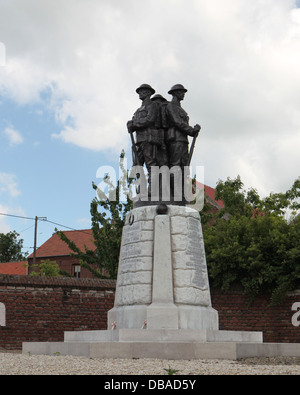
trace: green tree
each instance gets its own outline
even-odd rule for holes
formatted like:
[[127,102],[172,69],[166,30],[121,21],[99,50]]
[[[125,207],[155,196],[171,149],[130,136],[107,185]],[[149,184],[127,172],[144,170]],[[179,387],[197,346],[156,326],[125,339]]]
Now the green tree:
[[[86,248],[82,252],[74,243],[70,241],[62,231],[57,231],[58,236],[68,244],[69,248],[74,252],[71,254],[79,259],[82,267],[85,267],[93,273],[96,277],[103,278],[117,278],[119,255],[121,245],[122,231],[127,213],[132,209],[132,202],[130,198],[130,187],[133,181],[128,172],[124,167],[124,162],[125,154],[122,150],[120,157],[120,168],[123,174],[114,186],[108,174],[106,175],[105,181],[109,188],[108,196],[93,183],[91,183],[98,196],[92,200],[90,207],[91,218],[93,239],[96,247],[95,252]],[[106,274],[102,274],[104,269]]]
[[[226,182],[220,181],[217,186],[216,198],[223,199],[226,208],[220,212],[220,218],[209,228],[204,229],[204,235],[210,281],[212,286],[220,287],[226,291],[234,284],[241,284],[246,294],[253,298],[260,293],[271,292],[272,303],[278,303],[284,296],[287,291],[293,289],[300,284],[300,221],[296,219],[292,221],[287,221],[284,216],[287,209],[297,209],[297,200],[299,196],[299,185],[297,180],[291,189],[284,193],[271,194],[267,198],[261,199],[255,190],[245,191],[241,180],[238,176],[234,181],[228,178]],[[226,211],[230,215],[228,220],[224,220],[223,216]]]
[[26,254],[22,254],[23,243],[23,239],[18,239],[19,235],[17,232],[13,231],[5,234],[4,233],[0,233],[0,262],[6,262],[21,261],[26,259]]
[[219,216],[222,217],[224,213],[227,213],[234,216],[241,216],[252,217],[261,213],[267,215],[284,216],[288,210],[295,215],[300,208],[300,204],[299,200],[300,196],[300,178],[296,180],[291,188],[284,193],[272,193],[268,196],[264,198],[260,198],[256,189],[252,188],[247,191],[244,189],[244,185],[239,175],[234,180],[228,177],[226,181],[219,180],[219,181],[216,187],[216,199],[222,199],[226,208],[221,210]]
[[215,197],[217,201],[220,199],[224,201],[225,208],[220,211],[219,216],[222,217],[225,213],[229,214],[233,216],[243,216],[250,217],[253,215],[253,211],[260,203],[260,199],[255,189],[251,189],[248,193],[242,189],[244,185],[243,184],[239,175],[237,178],[232,180],[229,178],[224,182],[220,179],[216,187],[216,193]]
[[[61,276],[59,265],[55,262],[57,261],[51,261],[50,259],[46,259],[41,261],[40,265],[36,264],[33,268],[33,270],[30,275],[33,276],[40,276],[59,277]],[[40,269],[39,270],[35,271],[36,268]]]

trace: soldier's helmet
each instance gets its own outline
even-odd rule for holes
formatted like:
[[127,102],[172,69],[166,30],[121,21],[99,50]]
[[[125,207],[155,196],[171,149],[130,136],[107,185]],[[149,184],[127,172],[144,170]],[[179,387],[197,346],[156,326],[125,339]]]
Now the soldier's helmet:
[[185,92],[187,92],[187,88],[186,90],[183,85],[179,84],[174,85],[171,89],[170,89],[168,93],[171,94],[175,91],[177,90],[181,90]]
[[136,89],[137,94],[138,93],[140,89],[147,89],[151,91],[151,94],[154,94],[155,92],[155,91],[150,85],[146,84],[142,84],[141,86]]
[[166,99],[162,96],[163,95],[158,94],[154,95],[151,99],[153,101],[159,100],[160,101],[165,102],[168,100]]

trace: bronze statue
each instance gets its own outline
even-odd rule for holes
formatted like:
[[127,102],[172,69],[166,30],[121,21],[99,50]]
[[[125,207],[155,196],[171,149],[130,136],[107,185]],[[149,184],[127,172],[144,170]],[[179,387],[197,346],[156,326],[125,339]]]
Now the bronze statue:
[[201,128],[197,123],[193,128],[189,124],[189,119],[188,115],[182,107],[180,102],[184,99],[185,94],[187,91],[180,83],[172,87],[168,93],[173,96],[172,101],[167,105],[166,110],[169,127],[166,139],[168,146],[169,167],[178,166],[182,168],[189,165],[188,136],[197,136]]
[[158,166],[168,166],[168,159],[166,142],[165,140],[167,128],[168,128],[166,116],[166,107],[168,102],[161,94],[156,94],[150,99],[158,104],[158,110],[156,126],[157,126],[159,133],[158,132],[159,142],[157,152],[157,158]]
[[157,125],[159,111],[158,104],[150,99],[155,92],[155,91],[149,84],[143,84],[135,90],[142,101],[142,106],[134,113],[132,120],[128,121],[127,126],[129,134],[130,133],[136,132],[136,139],[135,143],[136,149],[133,147],[135,151],[134,165],[143,166],[145,163],[148,173],[148,190],[151,191],[151,166],[158,166],[157,153],[157,146],[160,144]]
[[[162,168],[166,166],[170,169],[171,193],[170,202],[181,201],[181,204],[185,204],[183,196],[185,176],[189,175],[185,170],[190,164],[196,139],[201,128],[197,123],[194,127],[189,125],[189,118],[187,113],[182,109],[181,103],[187,91],[182,84],[175,84],[168,93],[172,95],[172,99],[169,103],[162,95],[155,94],[155,90],[148,84],[142,84],[136,91],[142,101],[142,105],[135,113],[132,119],[127,124],[128,131],[131,135],[132,140],[134,157],[133,164],[140,166],[146,165],[148,173],[148,196],[151,197],[151,168],[155,166],[157,168]],[[174,200],[176,187],[175,184],[179,179],[180,193]],[[190,153],[188,136],[194,137]],[[136,141],[134,141],[133,132],[136,132]]]
[[174,200],[178,200],[184,203],[184,185],[189,174],[188,169],[191,160],[192,150],[190,156],[189,149],[189,143],[188,136],[194,137],[192,147],[194,148],[196,138],[201,128],[197,123],[193,128],[189,124],[189,116],[181,106],[181,102],[184,98],[187,91],[182,84],[177,84],[172,87],[168,93],[172,96],[172,101],[166,106],[166,113],[169,127],[166,136],[168,155],[168,159],[170,170],[173,169],[170,175],[171,188],[171,192]]

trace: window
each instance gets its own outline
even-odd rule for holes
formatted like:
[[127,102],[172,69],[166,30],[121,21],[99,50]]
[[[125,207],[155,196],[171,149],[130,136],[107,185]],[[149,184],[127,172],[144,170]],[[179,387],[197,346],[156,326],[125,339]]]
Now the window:
[[80,274],[81,268],[79,264],[74,264],[76,265],[72,265],[72,273],[73,277],[78,278],[80,278]]

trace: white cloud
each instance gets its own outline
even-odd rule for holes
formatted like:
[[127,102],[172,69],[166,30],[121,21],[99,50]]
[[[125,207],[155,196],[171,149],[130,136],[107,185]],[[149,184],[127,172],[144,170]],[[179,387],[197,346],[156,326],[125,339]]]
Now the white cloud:
[[4,173],[0,173],[0,194],[3,193],[8,193],[11,197],[15,198],[21,194],[21,192],[18,187],[18,184],[16,180],[16,176],[13,174]]
[[0,67],[4,67],[6,62],[6,50],[5,46],[1,41],[0,44]]
[[43,0],[12,0],[4,5],[0,4],[1,21],[0,36],[6,48],[6,66],[0,73],[0,91],[21,104],[40,100],[40,93],[47,88],[51,91],[50,107],[62,129],[55,137],[78,146],[98,151],[112,149],[119,153],[121,148],[129,147],[126,123],[140,103],[134,89],[142,83],[149,83],[168,98],[167,92],[174,83],[183,83],[189,90],[183,106],[188,112],[192,123],[200,123],[203,128],[196,151],[199,161],[205,165],[209,183],[221,174],[234,176],[240,173],[246,184],[261,185],[264,190],[284,187],[288,181],[290,185],[298,175],[300,160],[292,142],[298,143],[300,127],[300,90],[300,9],[296,9],[294,0],[181,0],[76,0]]
[[[7,222],[7,217],[2,215],[0,215],[0,233],[5,233],[5,234],[11,231],[11,228]],[[6,214],[7,210],[7,208],[0,204],[0,212],[4,214]]]
[[24,212],[21,207],[16,207],[15,204],[12,207],[12,201],[20,195],[22,194],[19,188],[16,176],[8,173],[0,172],[0,229],[0,233],[6,233],[11,231],[12,229],[9,223],[9,217],[2,214],[19,215],[24,216]]
[[[25,214],[24,210],[20,207],[13,207],[3,204],[0,201],[0,233],[7,233],[13,230],[15,226],[11,226],[10,222],[11,218],[4,214],[20,216],[25,216]],[[24,224],[27,220],[23,220]]]
[[10,145],[17,145],[22,143],[23,142],[23,138],[21,134],[16,130],[10,127],[7,127],[4,131],[4,133],[7,137],[9,139]]

